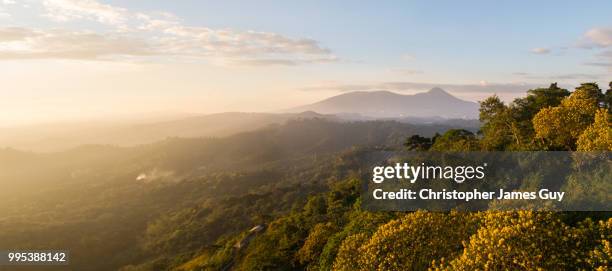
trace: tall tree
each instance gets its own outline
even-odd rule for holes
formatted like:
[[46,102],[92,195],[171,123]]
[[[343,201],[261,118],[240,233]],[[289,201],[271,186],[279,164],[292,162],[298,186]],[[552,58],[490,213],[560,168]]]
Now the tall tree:
[[483,134],[482,143],[483,149],[488,150],[502,150],[512,143],[512,122],[510,118],[508,107],[502,102],[498,96],[494,95],[480,102],[480,113],[479,118],[482,123],[481,132]]
[[601,91],[595,83],[585,83],[579,87],[568,97],[564,98],[559,106],[545,108],[539,111],[533,118],[533,124],[535,131],[535,136],[543,142],[547,148],[553,150],[557,149],[562,150],[576,150],[576,141],[586,128],[593,123],[595,114],[603,97]]
[[452,129],[437,138],[431,149],[435,151],[473,151],[480,150],[479,142],[475,135],[471,132],[467,130],[461,129]]

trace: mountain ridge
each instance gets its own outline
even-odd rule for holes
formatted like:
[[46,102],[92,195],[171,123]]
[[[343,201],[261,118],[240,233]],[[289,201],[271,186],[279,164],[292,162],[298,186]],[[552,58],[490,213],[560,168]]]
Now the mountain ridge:
[[468,119],[473,119],[477,118],[478,108],[478,103],[463,100],[456,97],[439,87],[435,87],[428,91],[409,95],[392,92],[387,90],[367,91],[357,91],[345,93],[335,96],[310,104],[289,109],[288,112],[294,112],[313,111],[322,114],[359,114],[367,117],[384,118],[425,117],[434,117]]

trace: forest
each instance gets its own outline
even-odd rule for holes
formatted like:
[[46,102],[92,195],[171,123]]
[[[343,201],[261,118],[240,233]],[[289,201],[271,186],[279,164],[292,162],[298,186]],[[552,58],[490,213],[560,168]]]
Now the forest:
[[[483,211],[479,212],[369,212],[361,207],[360,186],[369,170],[368,152],[384,150],[437,151],[612,151],[612,127],[611,123],[612,81],[606,91],[593,83],[584,83],[572,91],[560,88],[554,83],[548,87],[528,90],[525,96],[507,104],[494,95],[480,102],[480,129],[472,130],[440,125],[413,125],[391,121],[336,122],[324,119],[296,120],[222,138],[171,138],[155,143],[133,147],[89,145],[62,152],[36,153],[7,149],[0,150],[0,207],[0,247],[27,249],[65,249],[71,252],[71,269],[78,270],[608,270],[612,256],[612,212]],[[610,160],[605,167],[597,168],[584,178],[576,176],[576,188],[611,202]]]

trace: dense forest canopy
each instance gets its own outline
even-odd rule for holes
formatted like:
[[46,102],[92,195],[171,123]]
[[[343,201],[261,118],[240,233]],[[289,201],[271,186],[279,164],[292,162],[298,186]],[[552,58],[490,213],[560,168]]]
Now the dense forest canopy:
[[[368,212],[361,209],[359,192],[367,151],[404,148],[421,151],[555,151],[612,151],[612,128],[611,124],[612,86],[604,92],[595,84],[586,82],[571,92],[552,83],[548,88],[530,89],[525,96],[507,104],[494,95],[480,103],[481,130],[473,131],[438,125],[411,125],[388,121],[351,122],[343,123],[320,119],[298,120],[224,138],[174,139],[136,147],[86,146],[64,152],[41,154],[7,150],[0,150],[0,184],[7,188],[0,193],[0,238],[2,247],[69,249],[72,254],[72,267],[78,270],[454,270],[607,270],[611,259],[612,220],[609,213],[560,213],[525,211],[501,212]],[[575,177],[571,184],[589,193],[595,182],[610,191],[609,170]]]

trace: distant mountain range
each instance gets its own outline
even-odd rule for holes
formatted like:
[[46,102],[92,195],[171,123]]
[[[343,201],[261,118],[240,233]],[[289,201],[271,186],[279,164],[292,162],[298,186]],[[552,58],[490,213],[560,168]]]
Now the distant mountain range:
[[297,112],[312,111],[323,114],[332,114],[349,117],[353,115],[358,115],[371,118],[432,118],[455,119],[476,119],[478,115],[478,109],[479,105],[477,103],[459,99],[440,88],[433,88],[427,92],[410,95],[406,95],[385,91],[377,91],[367,92],[359,91],[347,93],[336,96],[311,104],[290,109],[288,112]]
[[478,104],[458,99],[438,87],[427,92],[411,95],[403,95],[386,91],[364,92],[352,92],[332,97],[316,103],[292,109],[283,113],[257,113],[231,112],[175,118],[171,120],[159,118],[140,122],[116,123],[93,122],[39,125],[27,127],[0,128],[0,148],[11,147],[23,150],[42,151],[54,151],[63,150],[86,144],[106,144],[122,146],[128,146],[151,143],[170,137],[192,138],[201,137],[223,137],[285,123],[290,120],[303,119],[324,119],[337,122],[353,121],[390,120],[418,125],[432,125],[448,128],[462,128],[475,130],[480,126],[477,120]]

